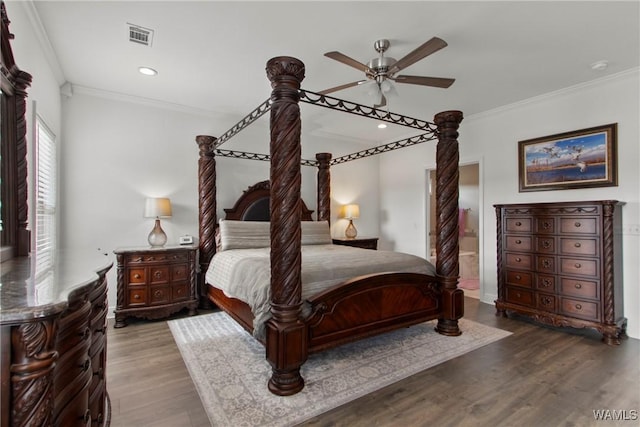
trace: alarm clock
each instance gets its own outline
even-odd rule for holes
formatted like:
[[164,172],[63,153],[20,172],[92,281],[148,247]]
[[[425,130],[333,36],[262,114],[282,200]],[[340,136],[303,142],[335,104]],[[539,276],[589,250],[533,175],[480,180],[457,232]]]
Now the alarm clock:
[[193,244],[193,236],[188,235],[184,235],[179,237],[179,244],[182,245],[189,245]]

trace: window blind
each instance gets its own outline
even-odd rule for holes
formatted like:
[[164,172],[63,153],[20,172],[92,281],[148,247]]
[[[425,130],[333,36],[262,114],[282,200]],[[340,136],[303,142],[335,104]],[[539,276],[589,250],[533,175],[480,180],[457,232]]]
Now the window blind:
[[36,277],[46,273],[53,267],[55,252],[56,235],[57,175],[57,159],[55,137],[39,116],[36,116],[36,130],[35,157],[36,161],[35,170],[36,176],[34,181],[35,187],[36,216],[35,221],[35,262]]

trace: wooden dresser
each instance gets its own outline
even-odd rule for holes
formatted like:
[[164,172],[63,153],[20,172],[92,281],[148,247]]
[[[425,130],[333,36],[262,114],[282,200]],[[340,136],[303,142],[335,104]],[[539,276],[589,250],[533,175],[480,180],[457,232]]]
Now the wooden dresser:
[[148,319],[160,319],[188,307],[190,316],[195,314],[198,305],[197,282],[196,278],[197,246],[167,246],[159,248],[144,247],[140,248],[121,248],[114,251],[117,258],[117,306],[115,312],[115,328],[127,326],[127,317],[140,317]]
[[106,356],[106,317],[108,309],[106,272],[111,268],[111,262],[104,255],[86,262],[86,254],[69,256],[58,253],[56,265],[52,270],[33,276],[36,254],[2,263],[0,326],[1,330],[1,426],[104,426],[109,424],[110,409],[105,380]]
[[495,302],[498,314],[506,315],[507,310],[530,316],[537,321],[554,326],[567,326],[577,328],[593,328],[602,333],[604,342],[610,345],[620,344],[620,338],[626,338],[626,319],[623,315],[621,217],[622,203],[614,200],[602,201],[495,205],[497,220],[498,298]]

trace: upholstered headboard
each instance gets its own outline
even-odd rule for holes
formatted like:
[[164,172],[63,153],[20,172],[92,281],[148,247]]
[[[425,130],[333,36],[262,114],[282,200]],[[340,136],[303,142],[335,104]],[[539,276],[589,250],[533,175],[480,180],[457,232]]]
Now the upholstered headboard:
[[[225,213],[225,219],[231,220],[252,221],[270,221],[270,184],[268,180],[259,182],[245,190],[235,204],[232,209],[224,209]],[[305,203],[301,199],[301,219],[304,221],[312,221],[312,215],[313,211],[308,209]]]

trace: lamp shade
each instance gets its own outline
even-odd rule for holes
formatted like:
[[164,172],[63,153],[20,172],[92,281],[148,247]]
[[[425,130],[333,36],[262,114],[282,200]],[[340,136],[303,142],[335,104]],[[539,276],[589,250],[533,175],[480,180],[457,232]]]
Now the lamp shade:
[[348,204],[350,205],[345,205],[343,208],[343,214],[344,218],[349,219],[354,219],[359,218],[359,205],[355,204]]
[[172,212],[171,203],[169,198],[146,198],[145,202],[144,217],[150,218],[167,217],[172,217]]

